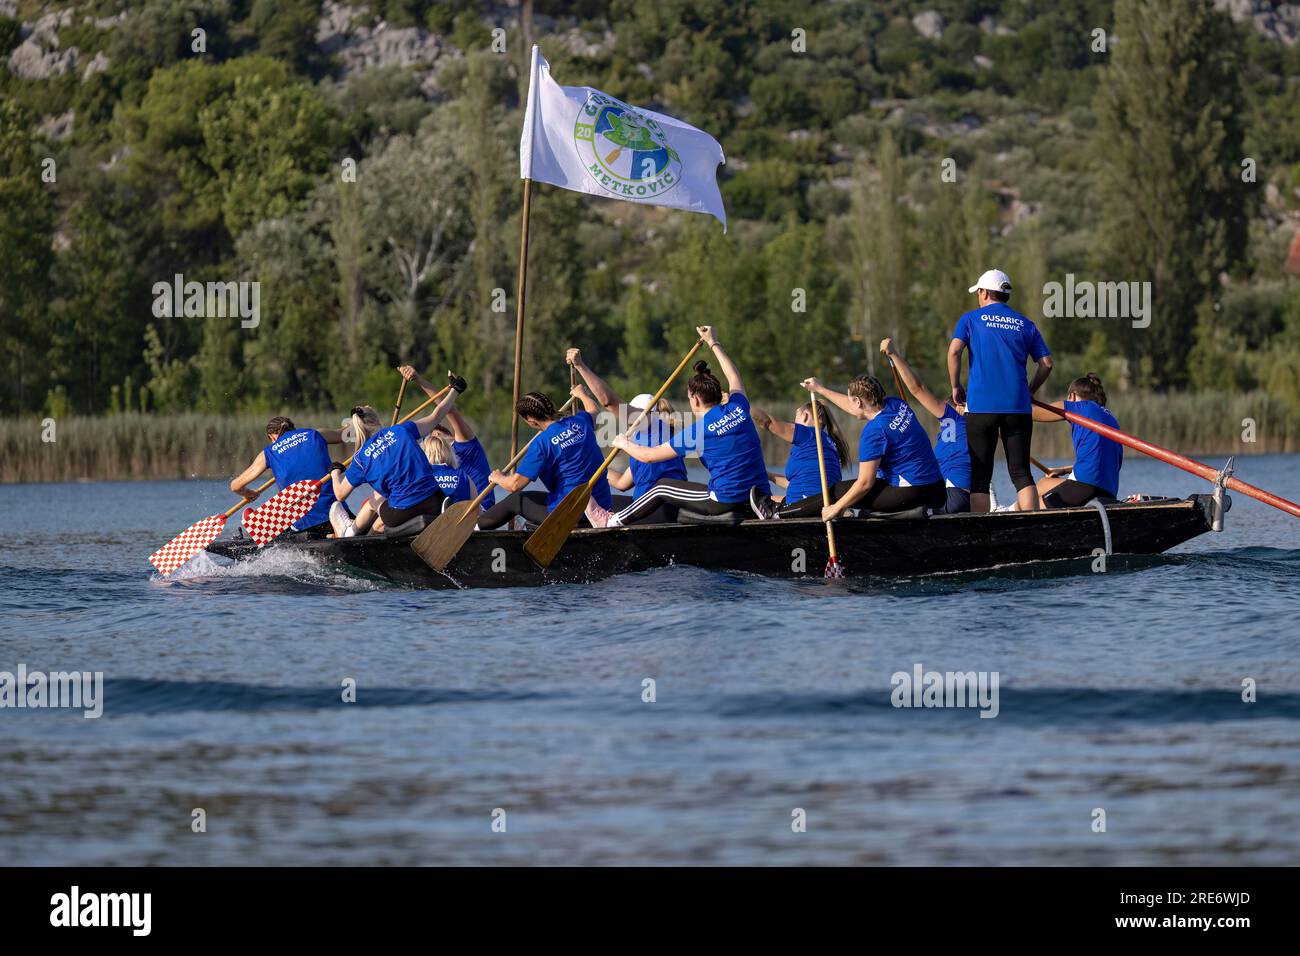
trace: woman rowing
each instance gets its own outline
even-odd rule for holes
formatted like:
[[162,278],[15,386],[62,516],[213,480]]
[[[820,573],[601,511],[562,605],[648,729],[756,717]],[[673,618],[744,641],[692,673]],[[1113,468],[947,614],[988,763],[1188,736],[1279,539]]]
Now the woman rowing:
[[890,338],[884,338],[879,348],[893,364],[903,385],[919,405],[940,421],[940,428],[932,448],[943,476],[946,488],[946,503],[940,513],[961,513],[970,511],[971,465],[965,421],[964,408],[954,407],[951,402],[939,399],[915,374]]
[[[686,481],[687,475],[684,460],[675,456],[669,460],[648,463],[629,456],[629,468],[621,472],[610,469],[607,474],[611,488],[621,491],[632,491],[632,497],[613,495],[614,509],[620,510],[646,493],[663,479]],[[624,406],[608,383],[585,363],[578,348],[570,348],[566,354],[566,361],[579,373],[598,403],[616,416],[617,421],[623,424],[634,419],[647,409],[653,396],[647,393],[639,394]],[[637,444],[648,447],[670,441],[676,432],[669,417],[675,413],[672,405],[665,399],[661,399],[637,427],[632,437]],[[674,523],[677,518],[677,508],[665,504],[639,519],[638,523]]]
[[[1075,458],[1073,469],[1053,469],[1037,483],[1043,508],[1079,507],[1095,499],[1118,497],[1119,476],[1123,459],[1123,446],[1082,426],[1071,424]],[[1107,407],[1107,396],[1100,378],[1093,372],[1071,382],[1063,406],[1065,410],[1117,429],[1120,423]],[[1036,422],[1057,422],[1065,420],[1035,405],[1032,412]],[[1068,472],[1068,476],[1062,478],[1061,471]]]
[[[447,497],[420,443],[446,415],[466,386],[465,379],[448,372],[451,390],[427,417],[385,427],[372,407],[359,405],[353,409],[352,426],[358,449],[348,467],[336,462],[330,466],[333,492],[338,501],[345,501],[356,487],[368,483],[374,492],[368,502],[372,512],[379,516],[373,531],[395,529],[419,516],[440,514]],[[371,517],[369,513],[359,516],[353,528],[344,528],[342,536],[365,533]],[[430,387],[419,374],[412,377],[427,393]]]
[[[448,408],[446,419],[447,425],[437,425],[422,443],[430,462],[436,467],[451,461],[450,467],[463,469],[473,484],[474,491],[471,498],[489,486],[490,464],[485,450],[469,423],[456,407]],[[437,392],[430,383],[420,378],[412,366],[401,366],[398,370],[407,381],[418,380],[427,385],[426,394],[430,397],[436,396]],[[437,433],[451,438],[449,454],[444,450],[438,450],[434,444],[434,437]],[[485,511],[495,503],[495,492],[490,489],[481,506]],[[456,498],[452,500],[469,500]]]
[[[244,471],[230,482],[230,489],[251,502],[259,496],[250,486],[265,470],[270,469],[280,490],[302,480],[317,481],[330,470],[329,445],[342,443],[342,429],[324,429],[296,428],[292,420],[284,416],[270,418],[266,428],[267,445]],[[325,486],[312,509],[291,525],[286,534],[311,538],[327,536],[331,530],[330,512],[336,500],[331,488]],[[344,504],[334,509],[351,517]]]
[[[549,397],[540,392],[531,392],[521,397],[515,411],[523,421],[538,432],[527,448],[513,474],[507,475],[497,470],[491,472],[489,480],[503,488],[507,496],[479,516],[477,526],[481,529],[496,529],[517,515],[538,526],[570,492],[587,483],[604,461],[596,437],[595,415],[600,408],[586,387],[579,384],[570,393],[582,403],[582,410],[561,419]],[[603,473],[592,488],[592,501],[604,509],[612,505],[608,481]],[[547,491],[526,491],[528,483],[540,480]]]
[[697,327],[698,334],[711,349],[727,381],[727,393],[704,361],[694,363],[695,375],[688,381],[687,394],[696,422],[667,442],[648,447],[625,435],[617,436],[612,445],[642,463],[666,462],[695,452],[709,472],[708,484],[673,478],[661,478],[656,485],[621,511],[610,516],[589,508],[588,517],[597,526],[617,527],[641,520],[663,505],[698,514],[716,516],[749,513],[751,489],[761,496],[770,496],[770,486],[760,440],[738,370],[719,343],[712,327]]
[[946,503],[945,484],[927,434],[912,410],[902,399],[886,397],[883,385],[873,376],[865,373],[853,378],[844,394],[828,388],[813,377],[801,383],[802,389],[824,396],[832,403],[855,417],[866,421],[859,443],[859,466],[857,479],[840,481],[830,491],[831,504],[824,506],[817,496],[778,510],[774,516],[780,518],[821,516],[824,521],[830,521],[852,508],[881,512],[899,512],[919,507],[942,508]]
[[[811,497],[821,500],[822,490],[817,434],[814,429],[813,402],[808,402],[796,409],[793,422],[776,419],[761,408],[753,407],[752,412],[756,425],[792,445],[783,477],[773,477],[773,481],[785,487],[784,504],[792,505]],[[828,488],[842,479],[842,468],[848,465],[848,446],[826,405],[817,401],[817,418],[822,426],[821,443],[821,456],[824,460]],[[755,493],[750,505],[760,518],[771,517],[779,503]]]

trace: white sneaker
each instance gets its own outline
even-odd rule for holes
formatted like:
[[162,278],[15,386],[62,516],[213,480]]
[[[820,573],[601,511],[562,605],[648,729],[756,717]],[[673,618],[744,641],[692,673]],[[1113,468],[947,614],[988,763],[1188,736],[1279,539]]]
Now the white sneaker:
[[342,503],[336,500],[330,507],[329,518],[336,538],[342,538],[351,537],[356,535],[355,523]]

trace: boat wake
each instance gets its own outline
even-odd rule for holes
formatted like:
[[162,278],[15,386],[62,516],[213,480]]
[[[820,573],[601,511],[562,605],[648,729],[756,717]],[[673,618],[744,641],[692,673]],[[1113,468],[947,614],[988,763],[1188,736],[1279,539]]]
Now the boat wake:
[[354,570],[331,565],[310,554],[286,549],[269,548],[257,555],[235,562],[202,551],[170,576],[165,578],[155,572],[150,579],[153,583],[169,586],[208,586],[226,583],[235,584],[242,590],[248,590],[251,584],[259,591],[279,593],[297,593],[326,591],[347,593],[375,591],[389,587],[386,583],[363,575]]

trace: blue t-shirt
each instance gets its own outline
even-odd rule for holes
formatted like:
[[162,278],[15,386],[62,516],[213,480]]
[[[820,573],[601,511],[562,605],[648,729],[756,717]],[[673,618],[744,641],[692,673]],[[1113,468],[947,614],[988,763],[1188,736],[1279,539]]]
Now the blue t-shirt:
[[438,485],[445,495],[453,501],[470,501],[473,497],[470,492],[471,478],[463,467],[454,468],[444,465],[430,465]]
[[738,392],[728,396],[728,402],[711,407],[700,420],[674,437],[671,444],[680,459],[696,451],[710,474],[708,486],[715,499],[724,503],[747,502],[751,488],[757,487],[766,495],[771,491],[759,436],[749,411],[750,405],[746,395]]
[[967,390],[967,404],[969,412],[1030,414],[1031,398],[1028,387],[1026,364],[1028,359],[1038,360],[1051,354],[1034,322],[1001,303],[992,304],[966,313],[958,321],[952,337],[967,344],[970,350],[970,372]]
[[864,427],[859,444],[859,463],[879,459],[879,475],[896,487],[919,486],[942,481],[943,477],[930,443],[929,437],[910,407],[900,399],[891,397],[886,400],[882,411]]
[[[280,490],[301,480],[318,480],[329,473],[331,462],[327,443],[322,435],[314,429],[296,429],[283,435],[263,450],[267,464],[274,476]],[[329,510],[335,499],[331,483],[327,480],[323,485],[317,502],[310,511],[291,525],[291,531],[304,530],[329,520]]]
[[[1119,475],[1122,466],[1123,446],[1082,426],[1072,424],[1072,439],[1075,451],[1074,478],[1078,481],[1091,484],[1106,491],[1112,497],[1118,497]],[[1068,411],[1117,429],[1120,425],[1114,415],[1106,408],[1093,401],[1065,401],[1062,406]]]
[[[788,483],[785,500],[789,505],[822,492],[819,466],[816,435],[812,427],[795,423],[794,436],[785,471]],[[825,461],[827,485],[831,486],[843,479],[838,448],[824,429],[821,434],[822,453]]]
[[384,498],[391,508],[401,509],[414,507],[438,492],[440,488],[433,469],[420,445],[419,428],[413,421],[381,429],[368,440],[346,470],[345,477],[354,487],[367,483]]
[[[453,447],[461,467],[473,481],[478,493],[490,487],[489,477],[491,469],[485,450],[479,440],[475,437],[466,442],[453,442]],[[483,499],[482,507],[485,511],[495,503],[495,488]]]
[[[687,480],[688,476],[684,461],[680,458],[675,458],[665,461],[645,463],[629,457],[629,465],[634,481],[632,492],[634,500],[649,491],[661,479]],[[654,447],[668,442],[673,438],[668,424],[658,417],[654,417],[647,423],[643,423],[633,437],[634,443],[646,447]]]
[[[532,441],[516,469],[518,473],[530,479],[540,480],[548,491],[547,508],[551,511],[572,490],[587,483],[604,461],[595,436],[595,421],[590,413],[584,410],[550,424]],[[606,474],[602,473],[592,490],[592,497],[601,507],[609,509],[612,503]]]
[[965,417],[957,412],[950,403],[945,403],[943,418],[940,421],[940,428],[934,444],[934,454],[944,478],[957,488],[969,490],[971,481],[971,467],[966,429]]

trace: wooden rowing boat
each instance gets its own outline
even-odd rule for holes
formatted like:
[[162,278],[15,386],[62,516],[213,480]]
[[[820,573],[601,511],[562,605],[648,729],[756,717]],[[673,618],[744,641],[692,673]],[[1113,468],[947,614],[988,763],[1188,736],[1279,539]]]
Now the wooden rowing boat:
[[[406,586],[444,588],[533,586],[556,582],[587,583],[620,574],[678,565],[750,573],[775,578],[821,577],[827,539],[822,521],[815,519],[751,521],[733,525],[683,524],[645,525],[607,529],[577,529],[549,569],[539,570],[523,551],[527,531],[476,531],[444,573],[432,571],[410,548],[411,538],[370,537],[308,540],[279,539],[267,547],[309,554],[330,565],[350,569]],[[1103,509],[1092,507],[1031,512],[850,518],[834,522],[840,555],[855,578],[912,576],[969,571],[1033,562],[1094,557],[1098,553],[1157,555],[1212,529],[1215,502],[1208,494],[1188,498],[1113,504]],[[235,561],[251,559],[263,551],[253,541],[215,541],[207,551]]]

